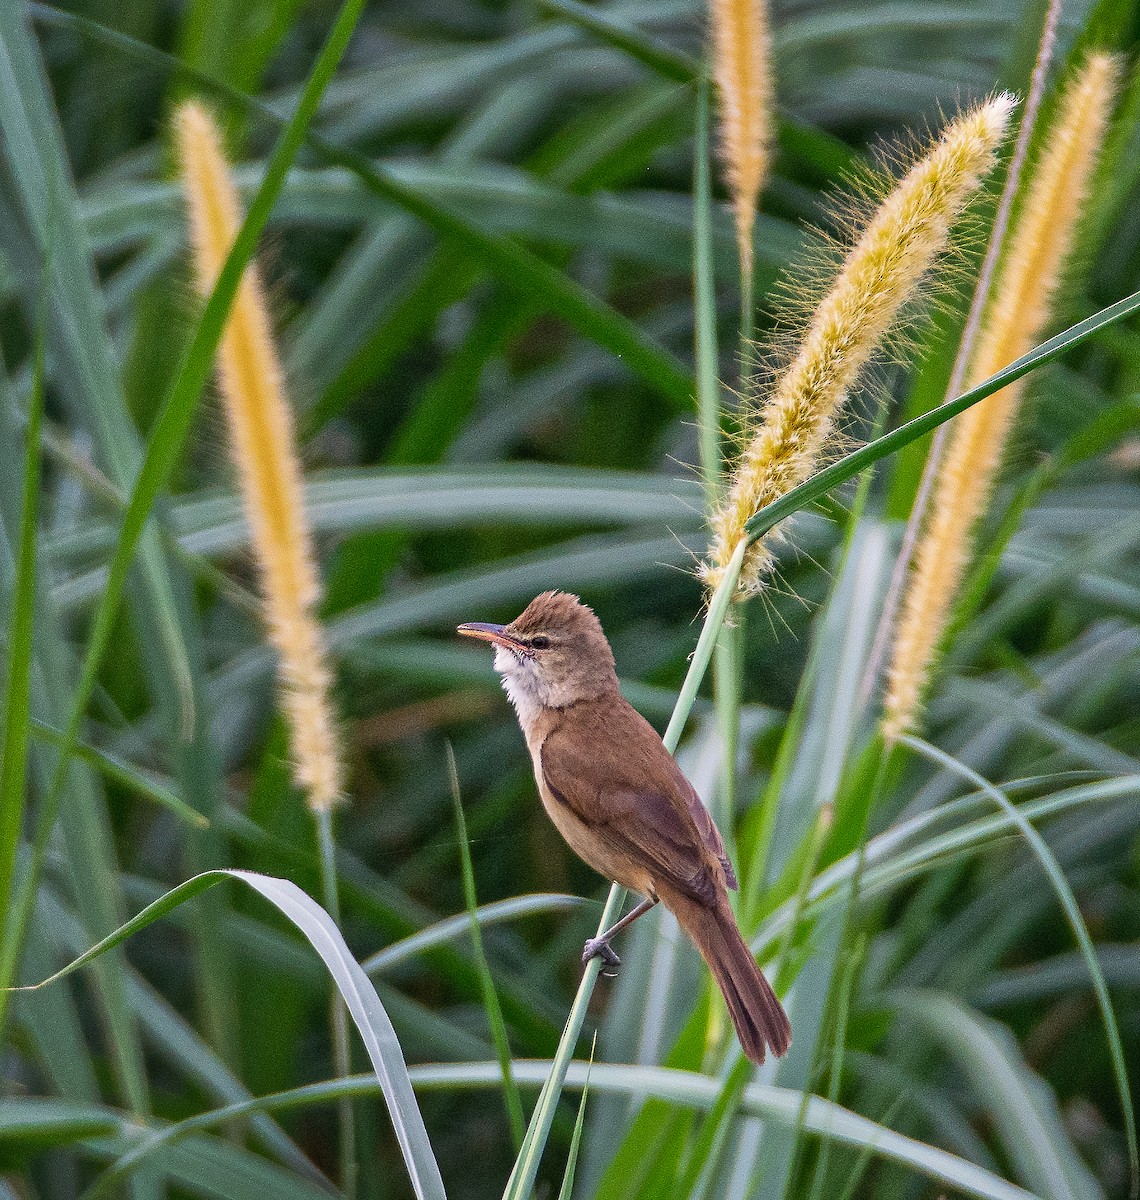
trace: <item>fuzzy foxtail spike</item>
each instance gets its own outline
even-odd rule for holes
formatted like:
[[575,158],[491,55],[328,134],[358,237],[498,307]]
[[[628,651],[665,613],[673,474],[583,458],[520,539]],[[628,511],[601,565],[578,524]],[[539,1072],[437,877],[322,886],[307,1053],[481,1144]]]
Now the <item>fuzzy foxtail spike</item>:
[[[925,156],[916,161],[874,213],[843,264],[836,279],[811,318],[798,352],[777,380],[763,413],[762,423],[741,456],[729,495],[712,519],[714,546],[702,573],[709,587],[714,589],[745,532],[745,522],[756,511],[807,479],[815,471],[839,410],[864,367],[885,338],[904,304],[915,295],[924,276],[948,245],[951,226],[990,170],[1013,108],[1013,98],[1002,93],[953,120]],[[740,577],[740,596],[758,591],[773,562],[770,549],[763,540],[750,547]]]
[[[1105,53],[1091,53],[1067,87],[1053,121],[1042,140],[1043,148],[1034,169],[965,381],[967,387],[975,386],[1032,348],[1048,326],[1052,300],[1061,281],[1109,119],[1119,73],[1118,60]],[[951,422],[948,443],[934,484],[926,525],[916,546],[914,562],[900,611],[884,702],[883,736],[890,742],[917,726],[929,677],[947,626],[951,608],[970,558],[973,531],[988,502],[1019,406],[1025,383],[1020,380],[981,402]]]
[[745,281],[751,281],[753,268],[753,230],[759,193],[767,170],[773,123],[773,96],[768,15],[765,0],[710,0],[710,15],[713,49],[713,70],[720,100],[720,131],[721,153],[732,198],[742,275]]
[[[278,654],[283,706],[290,729],[295,777],[313,811],[326,811],[340,800],[342,773],[330,696],[331,680],[322,633],[315,614],[320,589],[308,528],[292,414],[285,397],[282,373],[275,350],[264,291],[255,265],[245,270],[218,349],[218,377],[230,439],[259,570],[269,636]],[[201,105],[188,101],[176,112],[175,128],[194,255],[196,288],[203,296],[210,294],[241,225],[241,210],[214,120]]]

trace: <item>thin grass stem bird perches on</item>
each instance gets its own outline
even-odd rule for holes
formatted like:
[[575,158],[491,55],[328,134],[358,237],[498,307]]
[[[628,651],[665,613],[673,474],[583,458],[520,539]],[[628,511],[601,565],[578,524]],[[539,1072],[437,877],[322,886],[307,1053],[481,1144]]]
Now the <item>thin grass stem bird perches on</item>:
[[[979,336],[966,381],[971,388],[1029,350],[1044,332],[1071,248],[1110,115],[1119,68],[1111,54],[1090,54],[1066,89],[1042,145]],[[1022,380],[992,395],[955,419],[934,485],[925,528],[919,539],[895,637],[884,705],[883,735],[891,742],[915,727],[920,717],[923,696],[960,582],[970,559],[973,531],[987,504],[1024,391]]]
[[[710,589],[715,587],[739,542],[746,537],[745,524],[753,513],[808,478],[815,471],[839,411],[860,374],[891,329],[902,307],[915,296],[925,275],[948,246],[951,226],[992,167],[1015,101],[1009,95],[1000,94],[953,120],[923,157],[919,157],[876,210],[846,258],[833,284],[811,317],[797,352],[777,379],[762,410],[760,428],[750,438],[740,458],[729,495],[712,517],[714,545],[702,573]],[[764,539],[749,548],[740,580],[740,596],[758,591],[772,563],[772,552]]]
[[765,0],[711,0],[709,11],[712,40],[712,65],[719,98],[721,155],[732,200],[745,301],[749,306],[753,273],[753,233],[759,193],[766,175],[772,134],[773,93],[768,15]]
[[[322,632],[315,614],[320,589],[306,516],[292,413],[286,399],[263,288],[256,267],[250,265],[241,281],[218,353],[218,379],[234,462],[250,527],[270,640],[277,652],[282,705],[289,727],[294,776],[314,814],[330,811],[342,797],[342,770],[330,693],[331,679]],[[175,126],[194,257],[196,287],[201,294],[209,295],[241,224],[241,211],[214,121],[201,105],[189,101],[178,110]]]

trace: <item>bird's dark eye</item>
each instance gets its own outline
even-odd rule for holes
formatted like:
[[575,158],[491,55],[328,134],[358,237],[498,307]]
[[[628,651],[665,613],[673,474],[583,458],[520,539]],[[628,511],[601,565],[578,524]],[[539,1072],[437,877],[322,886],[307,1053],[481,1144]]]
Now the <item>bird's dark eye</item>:
[[545,636],[537,636],[531,640],[530,644],[533,649],[538,650],[548,649],[550,645],[550,639]]

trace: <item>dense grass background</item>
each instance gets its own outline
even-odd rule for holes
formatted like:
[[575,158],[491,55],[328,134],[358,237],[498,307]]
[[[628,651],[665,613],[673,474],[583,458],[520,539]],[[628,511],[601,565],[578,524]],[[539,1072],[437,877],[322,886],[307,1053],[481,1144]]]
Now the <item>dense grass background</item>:
[[[515,1059],[550,1059],[578,985],[580,943],[597,925],[605,886],[565,849],[537,805],[528,757],[485,653],[451,636],[458,620],[506,620],[545,587],[579,591],[604,621],[631,701],[664,730],[697,637],[703,595],[691,567],[705,545],[693,393],[692,178],[704,12],[673,0],[589,6],[613,28],[588,28],[574,1],[408,3],[366,5],[340,62],[270,214],[260,252],[301,427],[351,783],[336,830],[344,937],[373,979],[409,1064],[442,1178],[455,1197],[500,1195],[516,1157],[466,917],[417,952],[368,957],[466,907],[445,745],[453,743],[479,904],[549,892],[576,898],[509,904],[481,934]],[[796,520],[775,588],[738,620],[742,749],[734,798],[727,796],[710,680],[696,704],[679,757],[735,844],[745,920],[789,998],[795,1046],[748,1094],[732,1057],[707,1053],[708,978],[659,913],[626,937],[621,977],[596,989],[576,1057],[595,1059],[576,1168],[576,1196],[935,1196],[957,1183],[983,1195],[1126,1196],[1126,1134],[1107,1037],[1084,961],[1038,858],[971,771],[995,783],[1038,825],[1076,896],[1117,1014],[1128,1074],[1140,1060],[1140,630],[1140,341],[1133,321],[1116,324],[1038,373],[929,714],[929,737],[951,760],[904,753],[877,783],[863,674],[897,540],[923,464],[918,442]],[[20,971],[40,980],[174,885],[207,868],[239,867],[287,879],[320,896],[312,822],[291,782],[241,517],[213,398],[191,386],[200,313],[188,287],[183,210],[172,177],[167,117],[178,98],[200,93],[224,116],[241,183],[251,198],[338,14],[325,0],[89,0],[57,8],[11,0],[0,9],[0,594],[8,675],[0,837],[15,847],[28,751],[22,869],[44,814],[108,567],[144,450],[174,466],[134,562],[51,830]],[[69,981],[12,999],[0,1049],[0,1196],[74,1197],[154,1127],[331,1077],[328,976],[310,947],[263,900],[228,882],[174,912]],[[830,223],[825,197],[881,137],[915,132],[997,85],[1025,91],[1044,5],[907,3],[782,3],[773,11],[780,145],[756,230],[759,338],[789,311],[775,277],[813,258],[807,227]],[[218,1122],[161,1147],[111,1187],[137,1195],[316,1197],[339,1175],[336,1107],[322,1088],[289,1110]],[[1122,100],[1057,329],[1140,289],[1140,95],[1129,60]],[[881,398],[892,426],[943,398],[969,271],[895,364],[881,369],[851,435],[865,438]],[[412,1194],[382,1100],[365,1078],[354,1106],[360,1196]],[[730,215],[718,199],[711,231],[725,403],[739,380],[737,270]],[[1055,75],[1082,45],[1135,49],[1135,4],[1065,5]],[[538,1183],[557,1196],[573,1134],[577,1095],[566,1091]],[[799,1099],[805,1089],[916,1140],[907,1143]],[[172,393],[190,437],[180,454],[159,415]],[[518,1067],[527,1116],[545,1067]],[[938,1147],[987,1170],[974,1177],[936,1157]],[[23,451],[43,399],[42,445]],[[18,686],[29,631],[28,701]]]

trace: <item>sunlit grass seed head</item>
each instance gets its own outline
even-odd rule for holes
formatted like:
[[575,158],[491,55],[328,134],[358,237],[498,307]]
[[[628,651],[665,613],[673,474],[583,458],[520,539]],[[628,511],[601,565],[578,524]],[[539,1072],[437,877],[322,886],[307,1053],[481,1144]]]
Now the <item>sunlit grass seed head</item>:
[[[282,702],[290,730],[294,775],[314,812],[328,809],[341,798],[342,775],[335,720],[330,700],[331,678],[322,632],[315,616],[320,590],[307,521],[293,419],[286,397],[263,286],[253,263],[244,272],[218,350],[218,378],[232,453],[251,530],[270,640],[278,654]],[[216,123],[202,106],[192,101],[182,105],[175,116],[175,130],[188,213],[197,291],[209,296],[242,223],[240,200],[227,168]]]
[[721,156],[732,198],[742,272],[746,280],[751,280],[753,263],[753,230],[758,198],[767,169],[773,126],[773,95],[768,14],[765,0],[711,0],[709,11],[712,37],[713,71],[719,95]]
[[[1001,93],[952,120],[925,154],[916,160],[872,214],[839,269],[838,275],[807,323],[803,337],[785,369],[778,374],[760,411],[758,430],[749,432],[728,496],[711,520],[715,543],[702,573],[710,588],[718,585],[752,514],[807,479],[816,469],[850,389],[888,334],[901,309],[918,293],[922,280],[948,245],[952,224],[988,174],[1007,127],[1015,100]],[[749,548],[740,577],[738,596],[758,592],[772,565],[772,550],[763,538]]]
[[[1051,305],[1061,283],[1110,115],[1120,68],[1111,54],[1091,53],[1068,85],[1047,131],[1014,226],[965,382],[972,388],[1031,349],[1048,326]],[[1025,381],[1018,381],[984,400],[954,420],[932,494],[926,526],[918,542],[895,637],[884,702],[883,736],[892,741],[917,725],[926,688],[960,583],[970,560],[972,533],[988,501],[1019,407]]]

